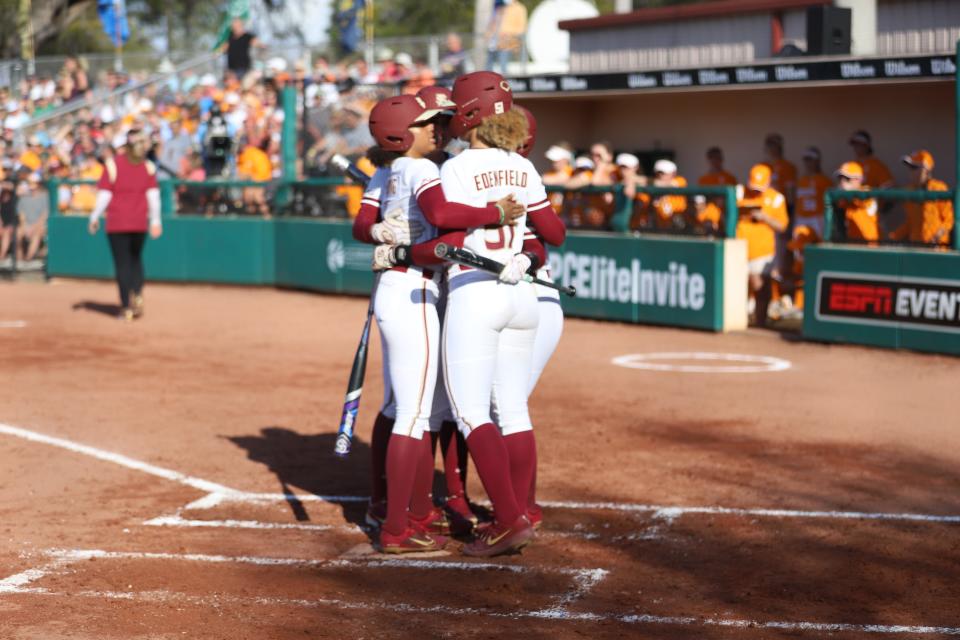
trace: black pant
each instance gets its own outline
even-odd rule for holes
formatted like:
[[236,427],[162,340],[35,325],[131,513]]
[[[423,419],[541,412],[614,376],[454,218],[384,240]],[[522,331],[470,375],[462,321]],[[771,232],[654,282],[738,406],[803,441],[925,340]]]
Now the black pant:
[[145,242],[146,234],[142,232],[107,233],[114,261],[117,281],[119,288],[121,303],[123,308],[129,308],[131,291],[135,295],[141,294],[144,282],[144,272],[142,260],[142,252]]

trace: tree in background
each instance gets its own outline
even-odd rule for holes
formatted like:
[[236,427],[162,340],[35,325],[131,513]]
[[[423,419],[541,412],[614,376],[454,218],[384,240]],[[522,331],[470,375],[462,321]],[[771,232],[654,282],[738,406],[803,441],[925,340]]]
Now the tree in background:
[[220,26],[225,3],[193,0],[128,0],[128,10],[131,16],[135,17],[145,24],[163,33],[168,47],[168,51],[195,51],[208,50],[213,41]]

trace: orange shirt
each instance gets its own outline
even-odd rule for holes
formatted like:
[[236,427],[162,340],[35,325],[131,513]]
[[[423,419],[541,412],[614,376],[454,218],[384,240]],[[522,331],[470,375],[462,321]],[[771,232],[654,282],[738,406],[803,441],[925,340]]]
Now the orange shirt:
[[[939,232],[943,231],[937,244],[945,245],[949,244],[951,231],[954,224],[954,216],[953,205],[950,200],[931,200],[922,202],[904,202],[907,218],[904,224],[898,229],[891,233],[891,238],[901,240],[905,238],[912,242],[934,243],[934,237]],[[934,179],[930,179],[925,186],[925,190],[934,191],[947,191],[948,187],[944,182]]]
[[31,171],[38,171],[42,165],[41,157],[29,148],[20,155],[19,162],[23,165],[31,169]]
[[786,226],[788,222],[788,216],[785,197],[774,189],[768,188],[761,193],[753,193],[746,197],[741,196],[738,200],[738,205],[741,209],[741,214],[737,226],[737,237],[746,240],[747,244],[748,260],[769,257],[775,255],[776,249],[776,233],[769,223],[752,219],[751,214],[752,210],[760,209],[761,213],[777,221]]
[[824,174],[803,175],[797,180],[795,207],[795,213],[798,217],[819,218],[824,215],[824,193],[832,187],[832,180]]
[[272,177],[272,166],[268,154],[257,147],[249,145],[243,149],[238,159],[237,170],[239,176],[251,180],[261,182],[268,182]]
[[[686,212],[687,206],[687,200],[686,196],[678,195],[664,195],[654,199],[651,204],[652,208],[656,215],[656,226],[661,229],[669,229],[672,225],[671,221],[674,215],[681,215]],[[676,176],[671,182],[669,186],[674,187],[684,187],[688,186],[687,180],[681,176]]]
[[850,240],[875,241],[879,239],[879,232],[876,200],[871,198],[860,200],[853,200],[847,203],[845,214],[847,238]]
[[[722,214],[722,210],[718,203],[723,201],[719,198],[712,198],[707,201],[702,210],[697,214],[698,223],[711,222],[715,225],[719,225]],[[700,177],[698,184],[702,186],[735,186],[737,182],[736,178],[728,172],[724,171],[718,172],[709,172]]]
[[872,188],[884,188],[892,186],[894,182],[893,177],[888,167],[880,160],[874,156],[869,156],[863,159],[854,160],[861,165],[864,173],[863,185]]
[[[573,168],[568,165],[563,170],[557,171],[549,171],[543,174],[542,178],[545,185],[551,184],[561,184],[566,182],[573,174]],[[548,198],[555,212],[560,215],[563,206],[564,196],[563,192],[548,192]]]
[[793,164],[785,159],[781,158],[772,162],[765,163],[771,168],[771,187],[787,197],[788,199],[792,198],[797,181],[797,169]]

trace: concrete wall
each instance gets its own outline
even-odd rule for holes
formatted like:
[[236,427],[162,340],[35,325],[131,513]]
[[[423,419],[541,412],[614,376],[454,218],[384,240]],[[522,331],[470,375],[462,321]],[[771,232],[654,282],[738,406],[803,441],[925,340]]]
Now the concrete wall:
[[531,110],[538,120],[538,140],[532,158],[542,170],[546,165],[542,153],[556,140],[567,140],[582,150],[598,139],[608,139],[620,150],[648,150],[657,147],[674,151],[682,174],[694,180],[705,170],[704,150],[714,144],[722,146],[726,153],[728,170],[743,179],[751,164],[761,159],[764,134],[776,131],[785,136],[787,158],[799,165],[803,147],[817,144],[823,153],[825,170],[831,171],[852,156],[846,141],[852,131],[863,127],[872,133],[877,154],[888,164],[900,183],[908,178],[899,158],[914,148],[928,148],[937,160],[936,175],[954,185],[954,85],[951,81],[934,83],[791,88],[643,94],[599,98],[522,98],[518,101]]

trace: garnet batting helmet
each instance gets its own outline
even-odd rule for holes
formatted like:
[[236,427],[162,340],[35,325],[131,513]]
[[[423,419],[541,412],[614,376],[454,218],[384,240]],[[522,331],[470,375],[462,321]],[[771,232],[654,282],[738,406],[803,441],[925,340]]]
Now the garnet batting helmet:
[[418,91],[416,96],[422,99],[430,109],[440,109],[445,113],[452,115],[456,109],[456,105],[452,99],[452,94],[450,90],[442,86],[437,85],[433,85],[422,88]]
[[450,132],[455,137],[459,137],[479,125],[484,118],[505,113],[512,108],[512,92],[508,83],[501,75],[490,71],[478,71],[458,77],[453,86],[452,97],[457,106],[457,110],[451,121]]
[[408,129],[415,124],[426,122],[440,113],[438,109],[429,109],[423,99],[410,95],[402,95],[384,99],[377,103],[371,112],[369,119],[369,131],[381,148],[388,151],[405,152],[409,149],[413,142],[413,135]]
[[532,113],[527,109],[521,105],[515,104],[514,107],[520,111],[526,117],[528,126],[528,136],[526,139],[517,150],[517,153],[524,157],[528,157],[535,143],[536,131],[536,121]]

